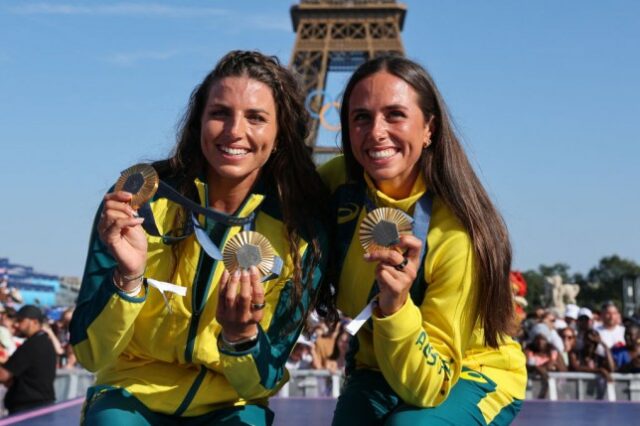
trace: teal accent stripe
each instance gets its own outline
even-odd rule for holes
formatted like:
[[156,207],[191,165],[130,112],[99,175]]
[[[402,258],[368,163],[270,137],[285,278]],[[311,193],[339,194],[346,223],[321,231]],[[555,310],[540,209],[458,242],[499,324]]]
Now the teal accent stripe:
[[183,414],[190,404],[195,396],[200,386],[201,385],[208,370],[203,366],[201,366],[201,369],[187,393],[184,399],[178,408],[173,415],[179,416]]
[[[193,282],[191,300],[192,312],[185,350],[185,360],[192,363],[199,323],[200,316],[208,300],[208,295],[214,273],[220,261],[210,258],[201,247],[196,275]],[[222,224],[218,224],[205,218],[205,226],[207,233],[211,234],[212,241],[219,247],[223,247],[222,243],[227,241],[231,226],[227,226],[222,234],[215,232],[216,225],[225,226]],[[200,299],[198,297],[199,293],[198,289],[202,284],[200,279],[202,274],[208,273],[205,269],[209,269],[204,291]],[[235,215],[244,208],[250,197],[248,196],[234,214]],[[208,185],[205,184],[205,198],[204,203],[205,207],[209,207],[208,199],[206,195],[208,192]]]
[[[112,297],[118,292],[112,281],[112,273],[117,263],[99,238],[97,232],[97,226],[103,206],[101,203],[96,213],[93,224],[81,287],[76,308],[70,326],[70,344],[75,345],[88,338],[87,330],[93,322],[101,313]],[[130,302],[140,303],[146,300],[146,291],[145,296],[138,298],[128,296],[121,292],[119,296]]]
[[192,363],[192,359],[199,319],[199,315],[196,308],[195,294],[196,294],[197,283],[199,279],[204,256],[206,256],[205,252],[201,249],[195,277],[192,286],[191,302],[192,308],[192,316],[191,316],[185,349],[185,360]]
[[490,426],[498,426],[509,425],[515,418],[520,411],[522,406],[522,400],[518,400],[516,399],[510,404],[502,408],[496,417],[491,421]]
[[148,292],[148,285],[146,279],[144,279],[144,285],[143,283],[144,291],[144,295],[139,297],[135,296],[131,296],[126,293],[125,292],[118,289],[116,291],[119,296],[123,299],[133,303],[142,303],[146,300]]
[[70,325],[70,344],[75,345],[87,339],[89,335],[87,331],[90,326],[100,314],[116,292],[116,288],[111,281],[111,273],[107,271],[102,281],[91,298],[78,305],[75,310]]
[[[271,389],[281,380],[284,374],[283,368],[277,368],[284,365],[299,336],[302,327],[301,314],[299,308],[292,314],[290,310],[291,295],[293,283],[289,280],[281,291],[278,302],[268,329],[265,333],[260,333],[258,337],[259,351],[252,353],[260,378],[260,383],[266,389]],[[309,305],[304,300],[309,298],[302,295],[303,305]]]
[[[284,374],[284,365],[295,344],[304,324],[304,318],[323,278],[326,262],[325,256],[323,256],[320,263],[314,272],[312,282],[306,283],[302,292],[300,304],[292,314],[291,309],[291,304],[293,288],[293,282],[288,280],[281,292],[270,324],[266,333],[259,333],[259,349],[253,355],[257,369],[261,379],[260,383],[266,389],[272,389],[281,381]],[[324,235],[319,235],[321,246],[321,253],[326,253],[326,239]],[[311,250],[309,245],[302,259],[302,265],[308,265],[308,257]],[[306,276],[306,271],[303,271],[303,276]]]

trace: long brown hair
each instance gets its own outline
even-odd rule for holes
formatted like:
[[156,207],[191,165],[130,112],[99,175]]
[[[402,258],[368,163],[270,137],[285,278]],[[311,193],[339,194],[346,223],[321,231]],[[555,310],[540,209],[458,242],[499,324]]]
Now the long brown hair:
[[397,56],[385,56],[367,62],[359,67],[351,77],[344,92],[341,110],[342,142],[348,175],[353,180],[362,179],[363,169],[353,156],[349,139],[349,104],[351,93],[359,81],[378,72],[385,71],[403,80],[417,92],[419,105],[426,121],[433,117],[435,127],[429,147],[423,151],[420,161],[428,187],[443,200],[461,222],[471,237],[476,261],[476,276],[479,287],[479,298],[477,302],[477,313],[484,329],[485,343],[492,347],[499,346],[499,336],[511,333],[514,311],[509,275],[511,264],[511,247],[505,223],[490,199],[469,162],[456,134],[446,106],[433,80],[424,68],[411,60]]
[[[304,96],[291,73],[281,66],[277,58],[252,51],[231,51],[219,60],[216,66],[193,91],[186,111],[179,127],[177,144],[172,154],[167,160],[154,164],[160,174],[173,179],[182,194],[197,199],[196,189],[193,184],[194,179],[205,174],[206,161],[201,151],[201,119],[212,85],[223,78],[245,76],[263,83],[271,89],[276,106],[278,133],[276,137],[276,149],[262,168],[260,175],[266,187],[275,189],[281,209],[294,268],[292,281],[294,285],[291,308],[295,309],[300,300],[304,285],[311,285],[313,271],[320,261],[320,232],[326,217],[328,193],[315,169],[309,149],[304,143],[309,131],[309,116],[304,104]],[[299,251],[301,237],[309,241],[310,253],[304,266]]]

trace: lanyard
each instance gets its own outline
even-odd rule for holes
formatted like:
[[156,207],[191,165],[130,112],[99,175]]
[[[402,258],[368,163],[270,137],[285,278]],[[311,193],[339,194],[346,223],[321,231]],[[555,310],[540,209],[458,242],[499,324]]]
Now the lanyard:
[[[189,199],[161,180],[156,195],[160,198],[166,198],[186,208],[189,212],[186,224],[180,235],[175,236],[169,235],[162,235],[159,231],[149,203],[145,203],[138,211],[139,216],[145,219],[142,226],[149,235],[161,237],[165,244],[174,244],[194,234],[199,244],[208,256],[217,261],[222,260],[222,254],[219,248],[211,239],[198,220],[196,214],[200,214],[216,222],[225,224],[227,226],[242,226],[244,231],[253,230],[255,226],[256,211],[245,217],[239,217],[203,207]],[[262,281],[278,277],[284,264],[277,255],[271,273],[263,277]]]

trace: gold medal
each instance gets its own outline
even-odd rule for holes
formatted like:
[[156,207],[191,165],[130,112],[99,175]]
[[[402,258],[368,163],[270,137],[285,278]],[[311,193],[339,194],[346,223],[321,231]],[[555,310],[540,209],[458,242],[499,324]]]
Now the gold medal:
[[253,231],[244,231],[237,234],[226,243],[223,250],[223,263],[230,274],[237,270],[247,270],[252,266],[256,266],[262,276],[266,276],[270,274],[274,265],[275,252],[268,239],[260,233]]
[[412,218],[402,211],[394,208],[383,207],[375,209],[368,213],[360,225],[359,234],[360,243],[366,252],[371,253],[381,250],[392,249],[399,241],[401,235],[412,235]]
[[141,163],[124,170],[116,183],[114,191],[125,191],[131,193],[133,196],[130,203],[133,208],[137,209],[152,198],[158,189],[159,181],[158,175],[154,168],[148,164]]

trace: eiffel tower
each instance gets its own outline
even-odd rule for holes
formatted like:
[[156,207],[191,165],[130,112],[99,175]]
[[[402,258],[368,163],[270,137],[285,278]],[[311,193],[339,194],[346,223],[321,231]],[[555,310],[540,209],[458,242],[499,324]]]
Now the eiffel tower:
[[317,146],[317,138],[323,112],[324,96],[328,73],[332,71],[353,71],[366,60],[387,54],[405,55],[400,33],[402,31],[407,9],[405,5],[392,0],[301,0],[299,4],[292,5],[290,12],[294,29],[296,33],[296,40],[289,66],[298,75],[307,95],[307,106],[314,117],[312,131],[307,143],[313,150],[315,158],[331,156],[338,152],[337,148]]

